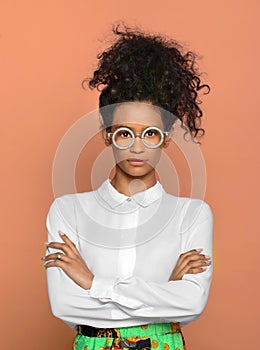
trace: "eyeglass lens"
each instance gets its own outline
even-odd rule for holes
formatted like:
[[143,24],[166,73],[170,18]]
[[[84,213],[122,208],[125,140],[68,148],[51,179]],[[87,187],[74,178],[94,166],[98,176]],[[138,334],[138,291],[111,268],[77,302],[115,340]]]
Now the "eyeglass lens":
[[[129,129],[125,128],[121,128],[119,131],[119,129],[115,131],[114,137],[114,141],[118,147],[127,147],[131,145],[133,141],[133,137],[134,135]],[[143,141],[145,145],[154,147],[155,146],[160,144],[163,135],[159,130],[151,128],[150,128],[145,131],[143,138]]]

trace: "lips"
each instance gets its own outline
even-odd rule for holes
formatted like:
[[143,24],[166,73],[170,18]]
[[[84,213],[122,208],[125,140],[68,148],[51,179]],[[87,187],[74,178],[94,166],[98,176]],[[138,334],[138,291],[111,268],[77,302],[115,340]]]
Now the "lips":
[[142,166],[146,164],[146,160],[134,158],[129,158],[131,159],[127,159],[128,163],[133,166]]
[[134,158],[130,158],[126,160],[131,163],[139,163],[137,162],[141,163],[145,163],[147,161],[144,159]]

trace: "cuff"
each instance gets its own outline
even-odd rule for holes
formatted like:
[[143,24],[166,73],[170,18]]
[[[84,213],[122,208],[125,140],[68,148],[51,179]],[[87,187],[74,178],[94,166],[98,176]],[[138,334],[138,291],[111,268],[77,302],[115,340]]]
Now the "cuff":
[[108,302],[110,301],[115,302],[125,307],[133,309],[148,307],[149,310],[152,309],[142,302],[134,298],[130,298],[126,296],[121,293],[119,294],[114,291],[114,287],[122,281],[120,278],[110,278],[102,277],[94,275],[91,286],[89,290],[89,296],[94,298],[98,298],[101,302]]
[[100,299],[102,301],[108,301],[112,299],[113,289],[115,283],[117,279],[115,278],[110,278],[94,275],[94,277],[92,281],[92,284],[89,290],[89,296]]

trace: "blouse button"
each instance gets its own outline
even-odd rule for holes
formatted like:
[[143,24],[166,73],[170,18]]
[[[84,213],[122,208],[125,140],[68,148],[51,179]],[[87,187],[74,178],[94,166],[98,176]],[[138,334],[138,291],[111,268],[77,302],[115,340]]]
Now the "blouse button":
[[127,198],[127,201],[131,201],[131,198]]

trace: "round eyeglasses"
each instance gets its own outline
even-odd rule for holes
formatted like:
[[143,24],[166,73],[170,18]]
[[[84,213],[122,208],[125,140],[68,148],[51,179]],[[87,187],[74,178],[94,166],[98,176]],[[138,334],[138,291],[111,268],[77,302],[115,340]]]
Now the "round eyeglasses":
[[170,132],[163,132],[160,128],[153,126],[154,127],[149,127],[144,130],[141,132],[135,132],[135,133],[129,128],[125,127],[121,127],[119,128],[114,132],[107,133],[107,137],[111,137],[112,135],[112,139],[114,146],[120,149],[127,149],[131,147],[134,143],[135,139],[135,135],[140,134],[141,134],[141,139],[144,145],[148,148],[155,148],[159,147],[162,143],[164,139],[164,135],[169,136]]

